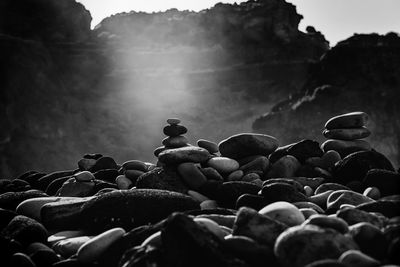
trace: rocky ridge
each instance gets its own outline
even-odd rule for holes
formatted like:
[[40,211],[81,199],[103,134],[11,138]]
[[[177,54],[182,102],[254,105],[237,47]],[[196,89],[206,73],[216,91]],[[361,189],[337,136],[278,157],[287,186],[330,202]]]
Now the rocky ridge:
[[266,131],[276,136],[281,136],[285,144],[293,142],[297,139],[299,135],[305,138],[314,138],[319,141],[323,140],[321,135],[323,122],[335,114],[355,110],[365,110],[370,116],[370,120],[367,125],[373,133],[367,140],[379,151],[384,153],[397,164],[400,162],[399,154],[400,126],[398,118],[400,112],[397,103],[400,96],[399,86],[400,82],[399,64],[400,60],[400,38],[395,32],[384,35],[373,34],[369,35],[356,35],[340,43],[327,52],[321,60],[313,68],[309,78],[300,92],[293,95],[288,99],[277,104],[266,114],[258,118],[253,124],[253,130],[260,132]]
[[[151,151],[161,136],[158,127],[166,114],[178,116],[191,123],[192,132],[214,140],[222,138],[232,132],[240,132],[250,128],[251,121],[269,105],[284,98],[288,93],[298,90],[305,80],[310,62],[317,60],[327,48],[327,43],[321,34],[315,31],[305,33],[298,31],[298,24],[301,18],[294,6],[282,0],[266,1],[251,1],[237,5],[220,4],[198,13],[173,10],[151,14],[136,12],[116,15],[106,19],[94,30],[90,30],[90,13],[80,4],[72,0],[53,1],[47,0],[1,1],[0,16],[0,71],[1,94],[0,119],[0,176],[13,177],[27,167],[44,170],[65,169],[76,157],[89,151],[97,151],[100,146],[102,152],[112,154],[118,159],[142,155],[149,161],[152,157]],[[210,132],[214,124],[223,126]],[[45,157],[49,160],[45,163],[40,159]],[[188,136],[189,140],[200,136]]]

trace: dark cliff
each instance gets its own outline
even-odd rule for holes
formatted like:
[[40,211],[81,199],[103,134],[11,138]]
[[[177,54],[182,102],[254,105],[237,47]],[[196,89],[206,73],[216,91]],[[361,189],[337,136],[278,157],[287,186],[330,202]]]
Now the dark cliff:
[[383,36],[378,34],[364,35],[356,35],[339,43],[326,54],[319,63],[315,64],[310,73],[310,77],[300,93],[274,106],[270,112],[258,118],[253,125],[254,131],[266,132],[280,137],[286,144],[302,138],[312,138],[323,142],[322,129],[327,119],[337,114],[359,110],[367,112],[371,117],[368,126],[372,131],[372,135],[368,138],[374,148],[389,156],[397,165],[400,161],[399,151],[400,147],[400,108],[398,104],[400,99],[400,37],[393,32]]
[[191,143],[202,137],[217,141],[235,132],[250,131],[252,121],[268,107],[300,89],[306,80],[309,66],[327,50],[328,44],[320,33],[314,31],[306,33],[297,30],[301,18],[294,6],[282,0],[250,1],[239,5],[219,4],[209,9],[198,12],[172,10],[149,14],[138,12],[118,14],[106,19],[94,29],[90,30],[91,14],[80,4],[72,0],[53,1],[49,0],[7,0],[0,3],[0,129],[0,176],[13,177],[29,169],[44,171],[77,167],[75,162],[85,153],[94,152],[112,155],[119,161],[135,158],[153,160],[152,150],[160,144],[162,137],[162,124],[166,117],[179,116],[189,128],[188,136]]

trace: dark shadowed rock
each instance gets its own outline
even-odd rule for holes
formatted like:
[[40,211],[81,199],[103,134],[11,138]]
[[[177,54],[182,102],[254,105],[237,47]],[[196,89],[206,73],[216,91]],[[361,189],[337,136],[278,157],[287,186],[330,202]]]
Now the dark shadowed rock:
[[83,205],[81,213],[81,220],[83,227],[95,231],[100,231],[108,229],[112,227],[122,227],[128,230],[134,227],[150,223],[155,223],[165,218],[173,212],[180,211],[190,210],[199,208],[199,204],[188,196],[179,193],[164,190],[148,189],[134,189],[132,190],[119,190],[103,194],[89,201]]
[[261,134],[237,134],[226,139],[222,141],[218,144],[220,152],[222,156],[229,157],[235,159],[239,159],[244,158],[249,156],[260,155],[267,156],[277,149],[278,145],[278,140],[272,136]]
[[366,187],[377,187],[379,190],[382,196],[394,195],[400,193],[400,174],[393,171],[388,170],[376,169],[372,169],[367,172],[363,182]]
[[304,163],[307,158],[314,157],[320,157],[324,154],[320,147],[319,143],[313,140],[309,140],[305,139],[290,146],[287,150],[287,154],[295,157],[302,163]]
[[29,191],[17,192],[10,192],[4,193],[0,195],[0,208],[6,209],[13,210],[23,201],[31,198],[44,197],[48,196],[47,194],[42,191],[36,190],[27,190]]
[[14,239],[18,241],[24,245],[28,245],[33,242],[40,242],[44,243],[47,241],[48,233],[44,226],[35,220],[22,215],[18,215],[12,219],[8,225],[1,231],[1,236],[6,237],[4,238]]
[[358,209],[369,212],[375,212],[383,214],[385,216],[390,218],[395,216],[399,216],[400,212],[400,201],[398,200],[391,201],[389,200],[378,200],[378,201],[367,203],[362,204],[355,207]]
[[136,187],[139,189],[154,189],[167,190],[186,194],[189,189],[182,181],[179,175],[175,170],[161,168],[157,168],[144,174],[139,177],[136,183]]
[[176,213],[169,217],[161,234],[162,241],[165,251],[166,261],[173,266],[244,266],[248,266],[247,264],[224,250],[222,242],[214,234],[198,225],[191,219],[185,215]]
[[382,169],[391,171],[395,171],[390,161],[382,154],[375,151],[363,151],[361,152],[356,152],[349,155],[337,163],[333,171],[334,181],[344,184],[354,180],[358,181],[362,181],[369,170],[374,169]]

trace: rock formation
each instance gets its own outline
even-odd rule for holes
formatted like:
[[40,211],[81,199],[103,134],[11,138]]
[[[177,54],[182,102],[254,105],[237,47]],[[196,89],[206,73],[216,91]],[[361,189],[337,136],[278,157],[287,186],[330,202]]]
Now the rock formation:
[[370,116],[369,127],[373,133],[368,139],[374,149],[386,154],[394,162],[399,163],[400,125],[399,117],[400,111],[398,103],[400,95],[399,87],[400,83],[400,70],[399,66],[400,58],[400,37],[394,33],[389,33],[383,36],[378,34],[364,35],[356,35],[340,43],[329,51],[312,69],[310,76],[301,92],[274,106],[270,112],[258,118],[253,125],[253,129],[258,132],[267,132],[284,140],[284,144],[294,142],[298,137],[316,139],[320,141],[324,140],[321,127],[327,119],[336,114],[360,110],[366,111]]
[[168,116],[178,116],[189,123],[188,128],[193,129],[187,137],[192,142],[202,136],[215,140],[222,139],[234,132],[249,131],[251,123],[265,108],[283,99],[288,94],[300,89],[306,78],[310,62],[316,61],[327,49],[327,42],[316,30],[305,33],[298,31],[298,24],[301,18],[294,6],[282,0],[266,1],[251,1],[237,5],[220,4],[200,12],[170,10],[151,14],[136,12],[115,15],[106,19],[94,29],[90,31],[90,13],[80,4],[72,0],[53,1],[47,0],[6,0],[0,2],[0,103],[0,176],[7,178],[14,177],[26,169],[35,169],[41,171],[71,168],[70,162],[88,152],[107,154],[113,154],[118,160],[137,156],[149,161],[154,159],[152,152],[162,136],[158,125]]

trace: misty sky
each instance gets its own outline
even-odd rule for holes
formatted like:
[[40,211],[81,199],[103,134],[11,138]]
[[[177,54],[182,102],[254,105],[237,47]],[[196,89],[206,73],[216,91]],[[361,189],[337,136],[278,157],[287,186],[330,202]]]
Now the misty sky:
[[[390,31],[400,32],[400,0],[286,0],[297,6],[297,11],[304,16],[299,29],[304,30],[307,25],[312,25],[318,30],[322,32],[332,45],[336,44],[339,41],[347,38],[355,33],[369,33],[373,32],[382,33],[386,33]],[[147,0],[143,1],[139,0],[76,0],[82,2],[91,13],[93,18],[92,27],[96,25],[104,18],[113,14],[123,12],[128,12],[133,10],[146,12],[161,11],[171,8],[185,9],[198,11],[212,6],[219,2],[233,3],[242,1],[226,0],[222,1],[212,0]]]

